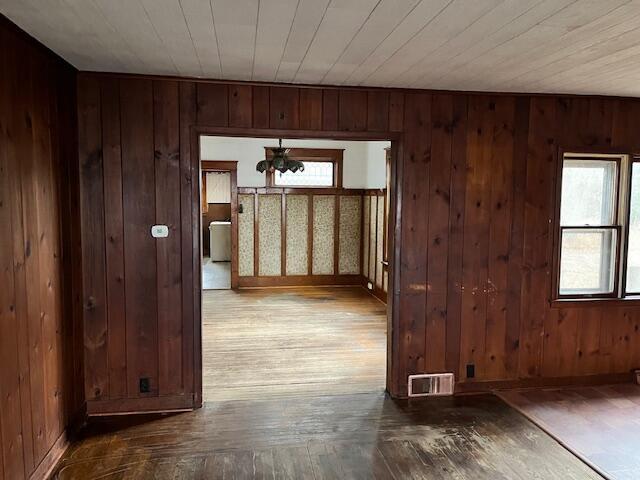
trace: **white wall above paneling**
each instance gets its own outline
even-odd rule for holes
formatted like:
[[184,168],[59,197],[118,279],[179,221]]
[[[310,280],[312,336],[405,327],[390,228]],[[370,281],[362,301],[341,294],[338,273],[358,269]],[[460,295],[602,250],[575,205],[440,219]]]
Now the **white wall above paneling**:
[[[343,158],[343,187],[348,188],[384,188],[386,184],[386,155],[384,149],[390,146],[390,141],[346,141],[283,139],[283,147],[344,149]],[[266,183],[266,176],[256,171],[256,163],[265,157],[264,146],[277,146],[279,140],[267,138],[250,138],[203,136],[201,140],[201,160],[221,160],[238,162],[237,179],[238,187],[264,187]]]
[[640,96],[640,0],[0,0],[0,12],[81,70],[177,75],[192,77],[319,84],[377,86],[483,91],[569,93]]

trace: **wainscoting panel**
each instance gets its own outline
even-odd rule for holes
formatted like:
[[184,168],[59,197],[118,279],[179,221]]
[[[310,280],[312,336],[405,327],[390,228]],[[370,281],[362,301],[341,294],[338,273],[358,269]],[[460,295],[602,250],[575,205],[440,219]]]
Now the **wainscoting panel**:
[[385,212],[384,210],[385,196],[378,196],[376,219],[376,240],[375,283],[376,287],[382,289],[383,287],[383,270],[384,248],[384,237],[385,227],[384,216]]
[[369,280],[375,284],[376,266],[376,255],[377,251],[376,247],[377,231],[376,223],[377,219],[378,197],[376,196],[371,196],[371,202],[369,216],[370,220],[369,233],[369,254],[368,261],[369,265],[368,269],[369,273]]
[[259,273],[260,276],[280,276],[282,272],[281,266],[282,258],[282,251],[281,247],[282,237],[282,220],[281,215],[282,211],[281,196],[277,195],[268,194],[266,195],[258,195],[258,237],[259,253],[258,257]]
[[369,277],[369,254],[370,222],[371,200],[372,196],[365,195],[363,198],[363,214],[362,218],[363,226],[363,247],[362,270],[362,274],[367,280]]
[[361,210],[362,200],[360,196],[340,196],[339,241],[339,274],[358,274],[360,270],[361,232]]
[[309,196],[305,195],[286,195],[286,202],[286,275],[309,275],[309,262],[308,260],[309,248],[308,222],[309,218]]
[[238,216],[238,262],[239,276],[254,276],[254,224],[255,220],[254,213],[254,195],[246,195],[242,194],[238,196],[238,201],[242,212]]
[[362,220],[363,220],[363,244],[362,248],[364,260],[362,274],[366,283],[371,283],[375,295],[385,302],[388,283],[388,272],[383,263],[386,259],[385,255],[387,218],[386,213],[387,204],[386,197],[386,190],[372,189],[374,190],[366,190],[363,198],[364,204]]
[[334,233],[336,196],[328,195],[317,195],[313,197],[313,232],[312,273],[315,275],[332,275],[334,272],[334,245],[335,237]]

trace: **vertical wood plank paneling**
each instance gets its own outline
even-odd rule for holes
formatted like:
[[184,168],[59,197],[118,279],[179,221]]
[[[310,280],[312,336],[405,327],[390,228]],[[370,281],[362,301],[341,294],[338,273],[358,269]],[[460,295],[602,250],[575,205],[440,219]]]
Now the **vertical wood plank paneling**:
[[299,113],[299,89],[290,87],[270,87],[270,105],[269,110],[270,119],[269,124],[270,128],[281,129],[298,129],[300,120]]
[[[61,180],[62,172],[74,171],[78,153],[88,144],[75,145],[75,125],[76,89],[73,70],[3,18],[0,18],[0,132],[0,220],[4,225],[0,237],[0,478],[12,479],[39,478],[43,475],[36,467],[55,462],[58,450],[53,448],[75,410],[73,381],[83,384],[82,376],[73,377],[74,362],[83,352],[82,343],[74,353],[74,339],[83,340],[81,335],[72,336],[74,319],[68,281],[67,243],[63,252],[62,239],[68,240],[69,224],[80,220],[65,215],[69,206],[65,192],[77,191],[79,181],[67,186]],[[95,140],[94,159],[100,164],[100,129],[88,142]],[[82,254],[79,245],[74,245],[76,255]],[[80,304],[82,289],[76,291]],[[99,97],[91,106],[99,107]],[[100,300],[104,308],[104,295]]]
[[123,186],[125,260],[126,309],[127,315],[127,356],[128,396],[132,397],[141,396],[139,382],[141,378],[149,378],[151,395],[158,395],[158,343],[157,320],[158,313],[156,241],[150,236],[150,227],[154,225],[156,216],[154,146],[153,141],[153,106],[152,81],[133,79],[122,81],[120,90],[122,133],[122,164]]
[[542,359],[542,339],[545,320],[549,313],[548,302],[550,291],[550,266],[552,255],[552,237],[550,221],[552,216],[557,155],[557,145],[555,139],[556,109],[556,100],[549,98],[534,97],[531,99],[527,164],[527,177],[525,198],[523,262],[523,274],[521,294],[521,314],[519,372],[521,378],[539,376]]
[[198,124],[203,125],[226,127],[229,123],[229,89],[227,85],[223,84],[219,84],[197,83],[197,118]]
[[182,325],[184,380],[185,389],[195,389],[194,378],[194,355],[195,347],[193,318],[198,318],[195,309],[196,284],[199,273],[196,269],[197,259],[194,253],[197,240],[193,232],[200,227],[193,214],[194,206],[194,198],[201,182],[192,180],[201,178],[199,168],[194,167],[199,163],[199,154],[192,158],[190,128],[196,121],[196,90],[194,82],[180,82],[179,87],[180,100],[179,105],[180,177],[181,263],[182,297],[182,316],[184,320]]
[[614,103],[612,109],[614,110],[612,124],[612,144],[616,146],[620,146],[628,148],[636,148],[640,143],[637,134],[636,126],[640,120],[640,101],[636,99],[618,99],[613,101]]
[[448,285],[447,280],[447,269],[449,237],[450,189],[453,116],[453,106],[452,97],[448,95],[434,95],[432,102],[431,170],[429,192],[428,228],[426,241],[428,246],[427,271],[427,296],[425,369],[430,372],[439,372],[445,369],[446,350],[447,296]]
[[495,104],[493,99],[485,96],[469,98],[467,149],[467,174],[464,233],[462,314],[461,329],[461,379],[465,378],[463,373],[466,365],[477,363],[481,374],[486,337],[488,258],[487,254],[489,238],[491,179],[491,148],[495,125]]
[[252,125],[252,87],[247,85],[231,85],[229,88],[229,127],[243,127],[250,128]]
[[447,320],[445,365],[448,372],[458,373],[460,364],[461,302],[462,298],[463,270],[464,220],[466,192],[466,175],[467,101],[466,97],[454,96],[452,108],[453,113],[452,130],[450,197],[448,261],[447,270],[448,285],[447,296]]
[[57,176],[60,169],[54,156],[51,136],[49,90],[54,88],[44,78],[55,75],[47,61],[42,65],[42,59],[34,59],[34,73],[39,67],[46,75],[35,75],[33,82],[33,101],[34,163],[37,173],[36,188],[34,197],[37,208],[37,219],[36,230],[38,245],[38,255],[35,259],[38,264],[38,283],[40,302],[38,315],[39,319],[41,357],[43,362],[44,418],[43,459],[62,431],[63,419],[61,413],[63,409],[62,400],[58,393],[62,388],[61,328],[60,319],[62,313],[59,299],[60,289],[60,235],[58,219],[58,203]]
[[507,328],[507,307],[508,269],[510,254],[510,236],[512,224],[513,186],[513,156],[515,103],[513,97],[496,97],[494,101],[495,109],[495,119],[490,163],[492,172],[491,177],[490,221],[488,258],[487,303],[486,336],[484,366],[478,378],[495,379],[511,378],[511,372],[506,371],[505,352],[505,340]]
[[[20,374],[19,346],[17,333],[16,294],[14,279],[14,249],[15,229],[21,226],[21,221],[14,224],[12,220],[13,194],[17,193],[12,186],[12,178],[18,178],[19,173],[16,169],[15,161],[11,159],[9,146],[12,141],[13,125],[10,125],[11,113],[10,109],[12,89],[7,73],[11,67],[9,60],[13,55],[3,48],[0,54],[0,64],[3,73],[0,73],[0,221],[6,230],[0,236],[0,319],[0,396],[0,472],[0,478],[20,479],[25,477],[24,453],[21,419]],[[8,44],[9,38],[0,30],[0,42]],[[24,436],[24,441],[31,442],[30,434]],[[15,152],[15,145],[10,149]]]
[[104,222],[105,211],[104,206],[102,141],[100,91],[98,82],[93,78],[79,78],[78,87],[79,157],[80,161],[81,181],[82,251],[84,307],[85,369],[85,394],[87,399],[97,399],[109,396],[108,383],[108,351],[107,338],[108,334],[106,308],[106,285],[105,281],[106,269],[104,242],[105,237]]
[[28,57],[26,61],[29,66],[28,74],[23,80],[28,87],[26,122],[32,149],[22,158],[21,182],[22,208],[24,235],[24,268],[25,282],[29,289],[26,299],[26,306],[28,337],[29,367],[31,394],[31,413],[33,428],[34,457],[38,459],[43,458],[47,450],[45,374],[43,328],[45,320],[45,304],[40,287],[41,274],[46,275],[46,271],[41,271],[40,258],[40,225],[42,221],[38,204],[38,192],[43,186],[42,170],[39,164],[46,153],[41,149],[43,140],[40,120],[37,116],[38,107],[36,62],[36,58]]
[[366,129],[369,131],[389,131],[389,93],[381,90],[376,90],[368,92],[367,117],[367,122]]
[[[404,93],[395,91],[391,91],[389,98],[389,130],[393,132],[399,132],[403,131],[404,121]],[[456,98],[465,98],[462,96],[456,96]]]
[[431,95],[423,93],[405,95],[406,102],[404,124],[412,128],[405,130],[402,163],[405,174],[402,178],[402,217],[400,274],[399,316],[399,357],[396,363],[398,371],[396,391],[405,396],[407,389],[407,375],[424,371],[426,304],[426,277],[427,247],[424,241],[427,235],[427,214],[429,206],[428,194],[430,181],[431,118]]
[[160,395],[176,394],[183,391],[181,292],[181,231],[180,190],[180,135],[179,122],[180,100],[179,84],[176,82],[158,81],[153,83],[153,94],[155,178],[155,217],[156,223],[169,226],[169,237],[157,240],[158,345],[158,387]]
[[521,292],[523,261],[524,224],[525,197],[527,168],[527,147],[529,123],[529,98],[521,97],[516,99],[514,127],[514,139],[512,156],[513,166],[513,203],[512,210],[513,218],[510,235],[509,259],[507,285],[507,296],[506,313],[507,323],[504,341],[505,357],[505,370],[513,377],[517,376],[518,369],[519,335],[521,312]]
[[354,90],[339,90],[339,96],[338,119],[338,129],[345,131],[364,131],[367,127],[367,101],[368,95],[366,91]]
[[120,108],[120,85],[117,79],[108,78],[101,81],[102,90],[101,101],[103,150],[104,202],[110,208],[105,208],[106,268],[108,342],[109,398],[126,398],[127,389],[126,328],[124,269],[124,229],[122,195],[122,174]]
[[449,218],[449,237],[447,273],[448,284],[447,297],[447,322],[445,363],[447,372],[459,372],[460,360],[460,325],[462,313],[462,264],[464,241],[464,216],[466,193],[466,181],[467,171],[466,160],[467,138],[467,97],[453,96],[453,120],[452,125],[450,205]]
[[269,111],[270,103],[269,97],[270,93],[270,88],[265,86],[254,86],[252,89],[252,96],[253,104],[252,106],[253,128],[269,128],[270,115]]
[[322,106],[323,92],[321,89],[301,88],[299,91],[299,99],[300,105],[299,110],[300,120],[299,125],[301,130],[318,130],[322,129],[322,117],[323,119]]
[[326,131],[334,131],[338,130],[338,121],[339,111],[338,104],[339,94],[338,90],[323,90],[322,119],[322,129]]
[[[21,415],[24,459],[24,477],[28,477],[35,466],[34,434],[32,410],[30,363],[30,343],[28,327],[27,294],[27,287],[25,271],[25,229],[21,188],[22,162],[18,163],[14,160],[14,174],[10,178],[12,222],[13,234],[13,259],[16,323],[19,367]],[[7,147],[8,159],[22,159],[32,153],[32,138],[28,118],[29,107],[27,90],[30,86],[25,80],[29,63],[22,61],[29,54],[23,44],[18,43],[15,49],[8,49],[7,56],[8,64],[15,66],[15,73],[10,78],[10,96],[14,99],[12,104]]]

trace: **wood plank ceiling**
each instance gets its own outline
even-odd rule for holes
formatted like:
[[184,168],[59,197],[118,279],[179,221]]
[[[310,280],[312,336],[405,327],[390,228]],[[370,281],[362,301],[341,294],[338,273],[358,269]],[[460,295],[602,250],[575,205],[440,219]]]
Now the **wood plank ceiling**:
[[227,79],[337,85],[354,85],[488,91],[571,93],[640,96],[640,0],[84,0],[0,0],[1,12],[81,70],[158,74]]

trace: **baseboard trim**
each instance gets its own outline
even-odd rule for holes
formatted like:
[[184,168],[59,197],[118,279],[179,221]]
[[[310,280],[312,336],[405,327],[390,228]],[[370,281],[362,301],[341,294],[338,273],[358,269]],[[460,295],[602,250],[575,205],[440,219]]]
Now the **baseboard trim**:
[[360,275],[293,275],[289,276],[238,277],[238,286],[241,288],[251,287],[296,286],[359,286],[363,283]]
[[43,480],[48,479],[53,472],[58,463],[70,445],[70,437],[67,429],[66,428],[54,443],[40,463],[29,477],[29,480]]
[[175,395],[155,397],[126,398],[122,399],[100,400],[91,400],[87,401],[87,416],[119,415],[145,413],[186,411],[194,409],[194,398],[192,394],[184,394],[182,395]]
[[604,374],[580,376],[560,377],[530,378],[524,379],[480,382],[473,382],[469,381],[455,384],[455,394],[484,393],[489,393],[501,390],[509,390],[567,386],[584,386],[633,382],[632,381],[633,376],[631,372],[626,373]]

